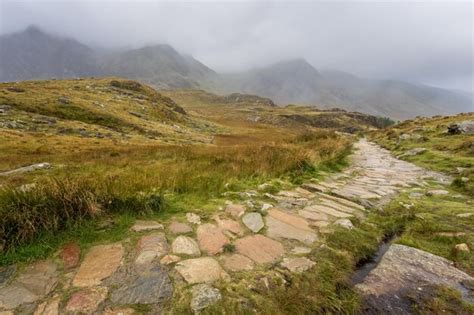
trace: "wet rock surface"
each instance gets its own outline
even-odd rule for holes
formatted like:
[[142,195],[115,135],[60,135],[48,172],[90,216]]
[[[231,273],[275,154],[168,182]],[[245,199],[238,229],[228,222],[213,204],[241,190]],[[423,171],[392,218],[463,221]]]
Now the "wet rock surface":
[[466,290],[462,283],[466,281],[473,281],[473,278],[459,269],[455,268],[451,262],[441,257],[411,247],[395,244],[389,248],[376,268],[371,271],[362,283],[355,286],[362,294],[365,300],[364,304],[367,312],[390,314],[411,314],[411,303],[410,294],[417,292],[422,296],[424,288],[428,288],[434,285],[444,285],[461,291],[462,292]]

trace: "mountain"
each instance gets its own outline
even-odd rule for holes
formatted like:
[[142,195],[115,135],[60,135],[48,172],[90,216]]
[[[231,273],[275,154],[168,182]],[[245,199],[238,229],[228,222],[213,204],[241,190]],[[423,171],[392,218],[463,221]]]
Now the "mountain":
[[104,61],[103,70],[105,73],[144,81],[158,88],[170,89],[171,88],[196,88],[200,87],[200,82],[204,82],[217,75],[214,71],[204,65],[190,56],[184,56],[180,54],[172,47],[168,45],[156,45],[138,49],[130,50],[113,55],[108,56]]
[[35,26],[30,26],[25,31],[0,37],[0,81],[11,81],[37,79],[81,77],[100,75],[101,71],[97,64],[96,56],[94,51],[85,45],[71,39],[65,39],[53,36],[45,33]]
[[292,104],[310,105],[322,108],[339,108],[398,119],[405,119],[420,116],[455,113],[474,110],[472,94],[390,80],[368,80],[344,72],[331,70],[319,71],[304,59],[297,59],[280,62],[269,66],[240,73],[228,74],[218,74],[191,56],[181,54],[169,45],[158,45],[104,54],[74,40],[56,37],[48,34],[31,25],[25,31],[0,37],[0,81],[10,81],[36,79],[86,77],[91,76],[119,76],[144,82],[160,89],[201,89],[220,94],[239,93],[254,94],[271,99],[280,105]]
[[111,53],[105,53],[94,50],[72,39],[66,39],[50,35],[34,26],[30,26],[24,31],[0,37],[0,81],[11,81],[37,79],[86,77],[91,76],[119,76],[143,81],[151,84],[157,88],[197,88],[202,83],[212,79],[218,74],[190,56],[182,55],[169,45],[157,45],[142,48]]
[[291,103],[295,103],[326,108],[340,107],[350,111],[355,111],[399,119],[408,119],[419,115],[450,114],[473,110],[472,99],[468,94],[427,86],[410,84],[405,82],[390,80],[374,80],[364,79],[345,72],[331,70],[319,71],[303,59],[297,59],[277,63],[263,68],[255,69],[238,74],[223,75],[220,83],[215,90],[225,93],[232,91],[255,94],[270,98],[280,105]]

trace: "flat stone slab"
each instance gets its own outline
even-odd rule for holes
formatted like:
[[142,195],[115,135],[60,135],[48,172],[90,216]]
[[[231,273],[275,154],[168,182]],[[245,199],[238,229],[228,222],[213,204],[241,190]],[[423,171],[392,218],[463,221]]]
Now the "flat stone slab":
[[191,227],[188,224],[174,221],[175,222],[172,222],[168,228],[171,233],[174,234],[184,234],[189,233],[193,231]]
[[310,245],[317,240],[317,235],[313,230],[309,231],[306,229],[301,229],[276,219],[268,215],[266,219],[267,231],[267,236],[271,238],[283,239],[288,239],[297,240],[306,244]]
[[305,219],[295,215],[273,208],[268,211],[268,216],[299,229],[308,231],[312,231],[312,230],[309,225],[309,224]]
[[124,252],[123,246],[120,244],[111,244],[107,245],[100,245],[92,247],[87,254],[76,275],[73,280],[73,286],[80,287],[85,287],[99,285],[102,280],[112,275],[121,263]]
[[106,299],[108,291],[106,287],[94,287],[92,288],[85,288],[72,294],[67,303],[65,308],[66,312],[77,314],[91,314],[96,311],[99,305]]
[[461,283],[464,281],[474,281],[472,277],[460,270],[454,267],[450,261],[441,257],[411,247],[395,244],[389,248],[376,268],[371,271],[362,283],[356,285],[356,287],[362,294],[365,300],[364,307],[368,312],[390,314],[411,314],[411,301],[409,295],[415,292],[418,294],[424,294],[423,288],[434,285],[444,285],[456,289],[463,289]]
[[298,215],[306,219],[312,220],[315,221],[327,221],[329,220],[329,216],[327,214],[319,212],[304,210],[298,210]]
[[192,256],[200,256],[201,254],[198,243],[193,239],[189,237],[181,235],[182,236],[179,236],[173,241],[172,246],[172,252],[179,255],[182,254]]
[[324,193],[329,191],[330,190],[326,187],[315,183],[303,183],[301,187],[309,191],[314,192],[320,192]]
[[155,221],[138,220],[137,219],[135,223],[131,228],[131,230],[137,232],[138,232],[163,229],[164,228],[163,225]]
[[15,281],[21,284],[30,291],[39,296],[44,296],[48,294],[56,287],[58,280],[58,275],[57,268],[56,264],[51,261],[40,261],[28,266],[17,278]]
[[199,226],[197,230],[197,238],[200,249],[210,255],[215,255],[223,251],[224,245],[229,244],[229,240],[222,232],[222,230],[213,224],[207,223]]
[[113,303],[122,305],[141,304],[157,304],[162,303],[171,299],[173,292],[173,286],[165,267],[156,264],[154,267],[144,272],[136,270],[129,271],[121,276],[118,280],[116,284],[117,289],[113,290],[110,298]]
[[213,287],[208,284],[198,284],[192,287],[192,297],[190,305],[192,310],[196,313],[198,313],[202,310],[211,305],[214,304],[222,298],[220,291],[216,288]]
[[253,270],[252,269],[254,268],[254,264],[252,260],[245,256],[238,254],[231,254],[233,255],[228,255],[224,256],[221,258],[224,269],[231,271]]
[[353,215],[333,209],[333,208],[321,205],[316,204],[314,205],[308,206],[303,209],[305,211],[309,211],[318,213],[322,213],[333,217],[340,218],[348,218],[353,217]]
[[229,275],[224,271],[218,262],[214,258],[208,257],[204,257],[200,258],[197,258],[185,260],[178,262],[175,266],[176,271],[190,284],[201,283],[210,283],[220,279],[228,279]]
[[242,221],[246,227],[250,229],[252,232],[257,233],[264,227],[264,223],[261,214],[256,212],[252,212],[245,214],[242,219]]
[[0,309],[13,309],[23,304],[32,303],[38,300],[40,297],[26,288],[22,284],[16,282],[6,287],[0,289]]
[[15,265],[9,265],[11,266],[1,267],[0,268],[0,288],[8,284],[9,281],[11,280],[15,273],[17,269]]
[[225,208],[225,212],[229,213],[232,217],[236,218],[240,218],[245,212],[245,206],[238,204],[230,204]]
[[154,234],[148,235],[141,237],[137,244],[137,254],[135,260],[135,264],[142,265],[151,264],[154,259],[162,257],[168,253],[169,247],[166,239],[164,233],[156,233]]
[[245,233],[242,227],[237,221],[229,219],[223,219],[218,216],[215,216],[214,218],[216,222],[219,229],[228,235],[235,237],[235,235],[241,236]]
[[429,196],[435,196],[448,195],[449,193],[449,191],[440,189],[433,189],[435,190],[430,190],[425,193]]
[[236,252],[240,254],[248,257],[257,263],[263,264],[264,263],[270,263],[274,262],[280,258],[284,254],[284,250],[283,245],[279,242],[271,239],[262,235],[251,235],[238,240],[235,242]]
[[282,262],[281,261],[281,266],[287,269],[292,272],[296,273],[300,273],[308,270],[312,268],[316,263],[312,261],[305,257],[296,257],[292,258],[284,258]]

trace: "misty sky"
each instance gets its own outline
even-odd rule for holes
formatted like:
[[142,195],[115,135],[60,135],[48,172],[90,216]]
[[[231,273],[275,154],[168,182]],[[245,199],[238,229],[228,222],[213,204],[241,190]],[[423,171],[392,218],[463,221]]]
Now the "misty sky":
[[332,1],[328,2],[316,1],[242,1],[238,2],[222,1],[208,2],[198,1],[174,2],[152,1],[114,1],[110,0],[88,1],[0,0],[0,34],[23,30],[28,24],[35,24],[47,31],[63,36],[73,37],[91,46],[114,47],[136,47],[156,43],[168,43],[181,52],[188,53],[215,70],[222,72],[238,71],[257,66],[263,66],[283,59],[303,57],[318,69],[331,68],[351,72],[364,77],[400,79],[473,92],[473,1],[445,1],[415,2],[406,0],[394,1]]

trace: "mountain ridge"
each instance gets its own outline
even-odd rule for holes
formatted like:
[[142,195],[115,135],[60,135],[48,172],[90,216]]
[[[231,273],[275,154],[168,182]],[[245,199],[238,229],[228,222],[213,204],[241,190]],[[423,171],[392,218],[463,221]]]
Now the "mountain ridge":
[[165,44],[149,45],[141,48],[102,53],[75,40],[51,35],[34,26],[30,26],[21,32],[0,36],[0,81],[98,76],[118,76],[141,81],[152,85],[158,89],[202,89],[219,94],[239,93],[254,94],[272,99],[277,105],[295,104],[308,105],[324,108],[339,108],[398,119],[406,119],[418,116],[455,113],[473,110],[472,95],[424,85],[419,85],[393,80],[382,80],[364,79],[342,71],[332,70],[319,71],[303,58],[284,60],[265,67],[261,67],[238,73],[224,74],[216,72],[191,56],[179,53],[172,46]]

